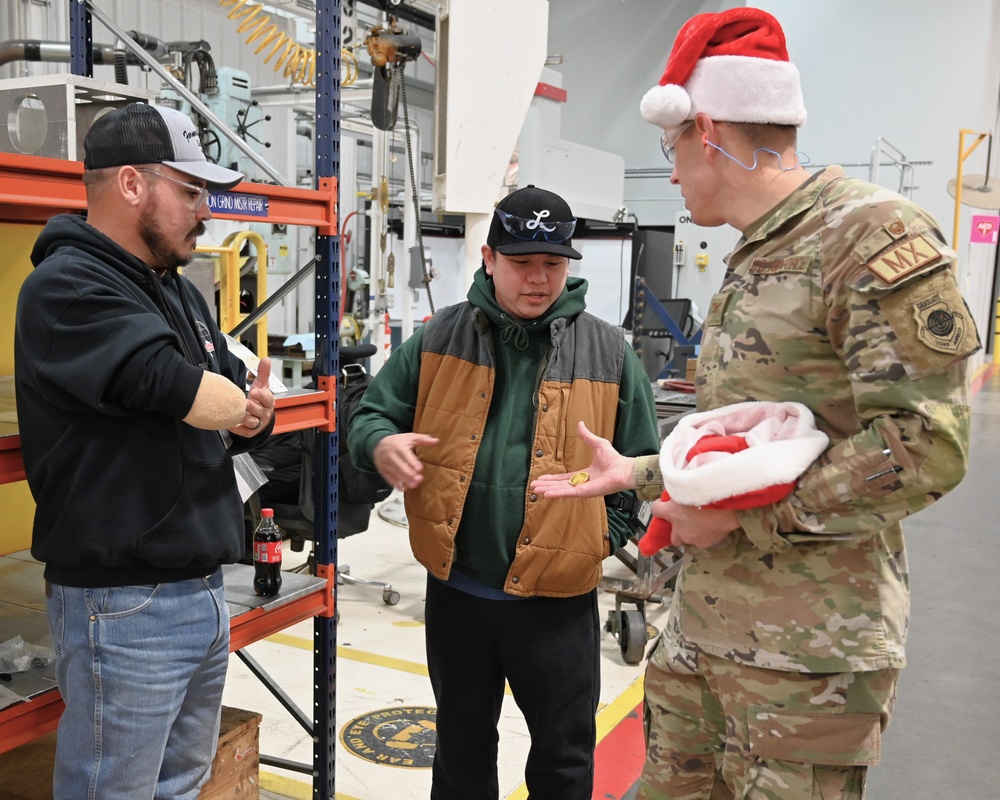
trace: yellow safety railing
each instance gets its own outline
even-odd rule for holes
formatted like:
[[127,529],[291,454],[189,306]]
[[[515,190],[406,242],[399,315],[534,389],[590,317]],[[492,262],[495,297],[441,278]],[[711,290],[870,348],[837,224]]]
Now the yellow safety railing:
[[[957,173],[955,181],[955,197],[954,220],[952,247],[957,253],[963,184],[963,166],[965,161],[972,153],[990,134],[965,129],[961,129],[959,139]],[[966,150],[965,141],[966,136],[972,136],[977,137]]]
[[[248,315],[240,312],[240,254],[245,242],[253,245],[256,255],[256,278],[257,282],[256,305],[263,303],[267,295],[267,245],[259,233],[247,230],[233,233],[226,237],[221,246],[197,246],[196,253],[217,255],[217,274],[220,295],[219,328],[226,333],[236,327]],[[256,335],[256,355],[263,357],[267,355],[267,323],[265,315],[254,324]]]

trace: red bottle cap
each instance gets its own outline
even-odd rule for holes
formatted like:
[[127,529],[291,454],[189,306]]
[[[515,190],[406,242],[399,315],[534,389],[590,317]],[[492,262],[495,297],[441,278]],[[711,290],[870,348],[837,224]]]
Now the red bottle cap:
[[261,508],[261,514],[262,518],[273,518],[274,514],[273,509],[269,508]]

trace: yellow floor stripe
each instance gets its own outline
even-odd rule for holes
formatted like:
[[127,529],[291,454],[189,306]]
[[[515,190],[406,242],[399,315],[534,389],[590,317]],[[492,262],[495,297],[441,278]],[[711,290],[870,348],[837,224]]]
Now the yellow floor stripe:
[[[339,647],[336,655],[340,658],[420,675],[424,677],[429,677],[428,669],[425,665],[400,659],[383,656],[354,649]],[[269,641],[306,650],[313,650],[313,644],[312,640],[281,633],[277,633],[265,638]],[[505,694],[511,695],[510,687],[505,685]]]
[[644,675],[640,674],[626,689],[623,693],[597,713],[597,742],[602,741],[628,714],[632,712],[643,699]]
[[[286,777],[262,771],[260,775],[260,788],[264,790],[292,800],[312,800],[313,788],[311,784]],[[358,800],[360,799],[337,792],[335,796],[336,800]]]
[[[338,658],[360,662],[411,673],[427,677],[428,671],[425,665],[415,662],[375,654],[353,649],[338,646],[337,651]],[[312,640],[280,633],[267,637],[266,641],[282,644],[306,650],[313,650],[314,645]]]

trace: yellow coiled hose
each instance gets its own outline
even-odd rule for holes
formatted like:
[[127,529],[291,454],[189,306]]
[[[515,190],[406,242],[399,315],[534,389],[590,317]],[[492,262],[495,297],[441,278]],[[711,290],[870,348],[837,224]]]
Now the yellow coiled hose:
[[[283,76],[296,83],[314,87],[317,55],[315,50],[301,46],[281,31],[268,14],[264,12],[262,3],[252,3],[248,0],[220,0],[221,7],[231,9],[227,19],[238,21],[237,34],[248,34],[245,41],[248,46],[260,41],[254,52],[257,56],[270,47],[264,59],[265,65],[276,57],[274,72],[283,72]],[[341,56],[346,72],[342,77],[341,86],[348,86],[355,82],[358,76],[358,63],[356,57],[349,50],[341,50]]]

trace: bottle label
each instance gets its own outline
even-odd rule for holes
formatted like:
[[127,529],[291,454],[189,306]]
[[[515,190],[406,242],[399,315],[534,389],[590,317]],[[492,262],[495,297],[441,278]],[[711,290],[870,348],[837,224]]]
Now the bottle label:
[[254,561],[260,563],[281,563],[282,559],[282,541],[275,541],[273,542],[254,542]]

